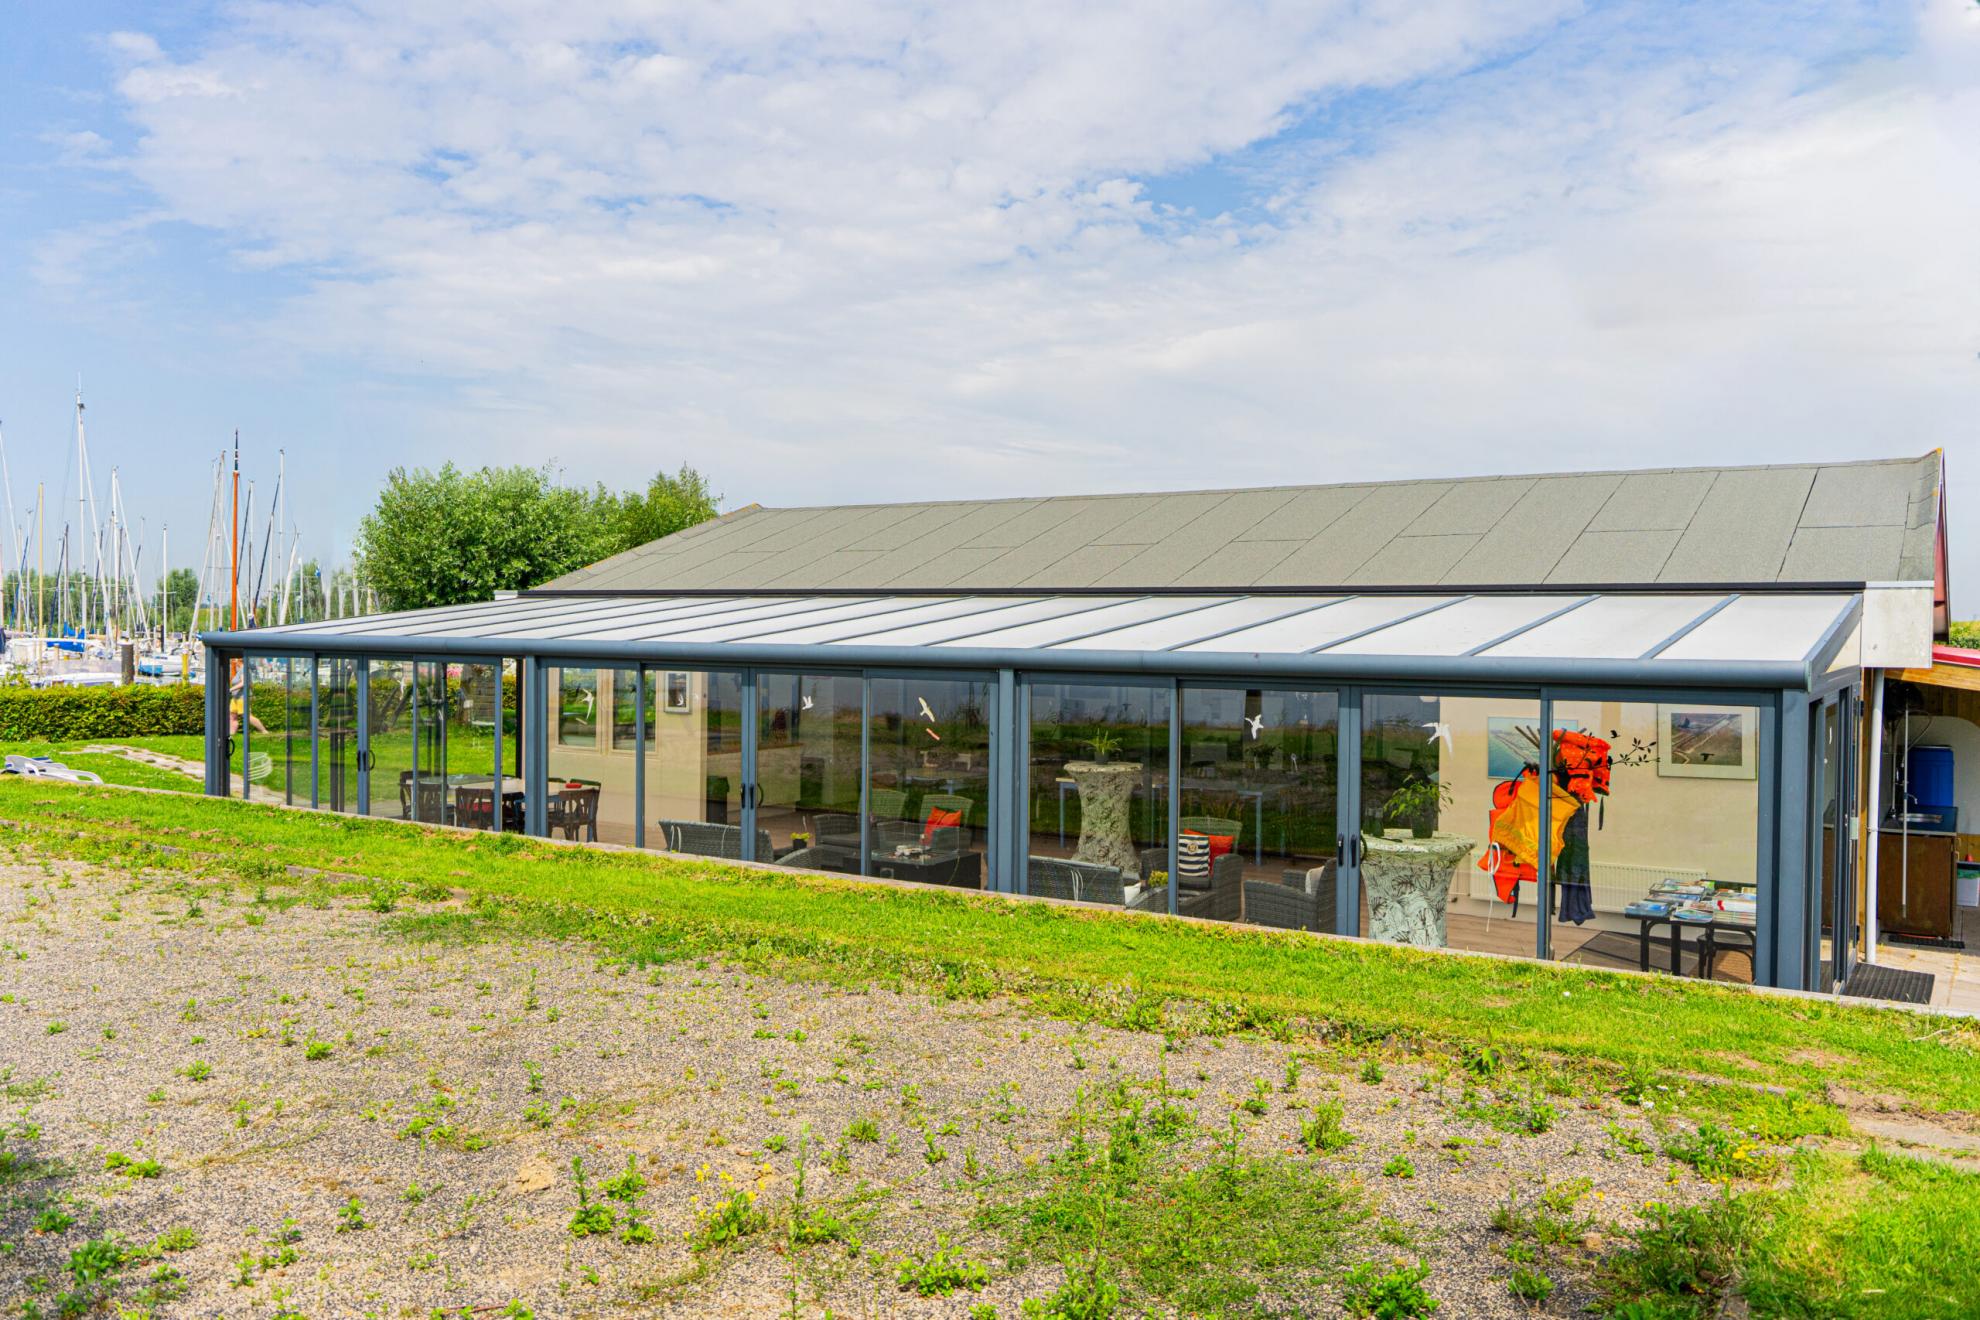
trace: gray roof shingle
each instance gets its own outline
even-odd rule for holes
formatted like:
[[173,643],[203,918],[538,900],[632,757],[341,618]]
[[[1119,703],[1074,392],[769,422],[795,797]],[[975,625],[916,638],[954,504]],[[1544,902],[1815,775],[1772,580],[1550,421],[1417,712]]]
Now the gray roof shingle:
[[1372,588],[1700,586],[1931,580],[1942,496],[1942,455],[1935,451],[1916,458],[1768,467],[1678,469],[1208,491],[773,509],[753,505],[544,584],[547,591],[680,591],[927,590]]

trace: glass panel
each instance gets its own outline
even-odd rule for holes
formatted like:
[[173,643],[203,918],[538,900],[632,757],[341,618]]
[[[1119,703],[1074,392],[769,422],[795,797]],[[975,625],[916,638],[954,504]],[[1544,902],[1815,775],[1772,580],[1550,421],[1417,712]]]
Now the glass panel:
[[[757,677],[759,711],[756,774],[758,786],[756,860],[776,860],[805,843],[795,836],[807,834],[812,845],[825,838],[846,838],[846,818],[857,824],[861,793],[861,680],[856,677],[761,672]],[[858,870],[857,842],[852,844],[850,864],[839,869]]]
[[561,702],[554,716],[557,736],[548,747],[545,826],[551,837],[632,845],[636,815],[636,743],[629,726],[622,743],[613,732],[616,723],[603,717],[619,687],[636,694],[637,669],[547,668],[548,691]]
[[599,671],[591,668],[549,669],[549,690],[555,697],[555,706],[552,712],[553,745],[582,748],[599,748]]
[[358,811],[358,718],[357,678],[361,662],[353,658],[323,658],[317,661],[318,686],[317,765],[316,801],[320,808],[341,813]]
[[1428,947],[1447,947],[1530,957],[1537,953],[1536,919],[1538,764],[1542,736],[1537,699],[1371,694],[1363,698],[1361,911],[1359,931],[1373,938]]
[[[1752,981],[1758,873],[1757,709],[1697,704],[1556,701],[1552,736],[1554,797],[1568,815],[1559,832],[1553,882],[1557,913],[1549,931],[1553,957],[1593,966],[1655,969],[1743,982]],[[1680,908],[1707,920],[1673,922]]]
[[255,799],[309,805],[310,686],[308,661],[281,657],[253,657],[246,662],[251,686],[246,705],[248,732],[245,749],[244,795]]
[[403,660],[369,659],[368,668],[367,749],[369,753],[369,814],[402,819],[413,819],[413,736],[411,706],[413,695],[413,664]]
[[[440,733],[449,823],[468,828],[495,829],[500,821],[495,809],[494,776],[495,733],[501,715],[498,666],[478,662],[447,665],[447,702]],[[522,785],[519,779],[504,785],[505,810],[519,818]]]
[[1336,930],[1338,699],[1333,692],[1190,687],[1183,692],[1181,830],[1177,874],[1177,911],[1183,915],[1327,932]]
[[1168,910],[1169,732],[1173,695],[1170,687],[1037,682],[1030,684],[1031,718],[1028,781],[1029,840],[1026,879],[1029,894],[1116,906]]
[[723,671],[648,670],[646,677],[648,734],[646,780],[646,846],[702,855],[741,858],[743,706],[741,674]]
[[[924,678],[877,678],[871,681],[868,717],[870,844],[867,874],[968,888],[982,888],[985,874],[985,843],[989,821],[990,683]],[[844,850],[822,834],[812,841],[827,869],[851,869],[838,854]],[[856,837],[857,819],[849,821]],[[788,864],[808,864],[786,857]]]
[[632,680],[615,682],[611,689],[612,744],[614,748],[637,750],[638,716],[640,689],[637,679],[637,671],[630,671],[635,675]]
[[447,758],[446,738],[450,697],[445,665],[435,661],[422,661],[412,664],[417,696],[411,712],[413,735],[412,778],[409,790],[411,820],[438,824],[451,823],[451,793],[446,774]]
[[[1819,966],[1825,974],[1833,971],[1837,873],[1839,860],[1838,831],[1842,764],[1838,704],[1832,701],[1818,707],[1818,745],[1820,755],[1819,804],[1820,847],[1812,861],[1819,867],[1816,881],[1808,887],[1811,897],[1819,894],[1818,920],[1820,927]],[[1828,976],[1812,988],[1825,991],[1830,988]]]

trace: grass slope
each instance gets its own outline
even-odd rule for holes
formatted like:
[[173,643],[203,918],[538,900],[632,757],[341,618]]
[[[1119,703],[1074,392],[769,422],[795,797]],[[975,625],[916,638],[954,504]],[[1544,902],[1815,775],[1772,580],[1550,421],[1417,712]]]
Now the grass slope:
[[1980,1110],[1980,1031],[1905,1012],[1740,991],[1704,983],[1436,953],[1291,933],[1217,927],[1147,917],[631,853],[562,847],[519,838],[425,831],[398,823],[273,809],[235,802],[0,782],[0,815],[35,833],[35,844],[98,857],[137,856],[156,843],[173,844],[264,875],[292,866],[341,871],[413,887],[438,881],[499,901],[589,910],[608,921],[621,943],[714,949],[802,965],[823,976],[902,976],[972,992],[1011,989],[1047,1003],[1061,997],[1113,1013],[1131,1025],[1160,1025],[1166,1004],[1206,1007],[1226,1025],[1267,1025],[1294,1018],[1366,1035],[1417,1034],[1445,1041],[1488,1041],[1632,1067],[1778,1087],[1816,1107],[1826,1082],[1902,1097],[1934,1110]]

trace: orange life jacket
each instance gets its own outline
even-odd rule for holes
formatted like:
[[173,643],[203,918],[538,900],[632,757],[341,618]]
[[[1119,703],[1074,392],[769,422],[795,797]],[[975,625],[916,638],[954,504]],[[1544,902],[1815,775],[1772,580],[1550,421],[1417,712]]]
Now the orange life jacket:
[[1565,778],[1567,790],[1583,803],[1609,794],[1612,760],[1609,742],[1590,733],[1557,728],[1553,733],[1555,770]]
[[[1517,905],[1519,882],[1536,882],[1539,851],[1539,779],[1534,767],[1526,767],[1515,779],[1501,782],[1494,787],[1489,822],[1488,847],[1476,864],[1492,876],[1499,901]],[[1550,864],[1559,858],[1568,821],[1582,807],[1582,800],[1556,782],[1552,783],[1548,834]]]

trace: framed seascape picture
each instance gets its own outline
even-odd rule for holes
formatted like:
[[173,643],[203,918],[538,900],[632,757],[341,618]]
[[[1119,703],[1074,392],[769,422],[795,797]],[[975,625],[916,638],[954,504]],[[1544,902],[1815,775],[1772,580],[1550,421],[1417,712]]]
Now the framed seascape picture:
[[686,714],[691,712],[691,691],[689,674],[684,671],[666,671],[663,692],[663,710],[670,714]]
[[1757,712],[1750,708],[1658,704],[1658,770],[1659,776],[1728,779],[1753,779],[1757,777]]

